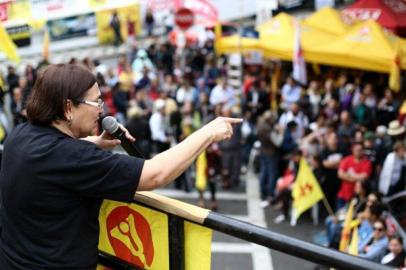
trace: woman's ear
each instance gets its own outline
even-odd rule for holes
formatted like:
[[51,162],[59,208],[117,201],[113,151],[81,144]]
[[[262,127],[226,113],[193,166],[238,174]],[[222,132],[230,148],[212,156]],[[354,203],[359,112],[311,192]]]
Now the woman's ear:
[[71,100],[70,99],[66,99],[68,100],[65,100],[64,105],[64,113],[65,119],[69,121],[69,119],[72,119],[72,108],[73,104]]

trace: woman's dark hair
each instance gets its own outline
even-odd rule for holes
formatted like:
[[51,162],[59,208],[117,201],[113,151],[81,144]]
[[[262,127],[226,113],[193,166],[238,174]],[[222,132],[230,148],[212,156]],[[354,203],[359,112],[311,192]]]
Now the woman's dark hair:
[[383,203],[377,202],[371,206],[370,211],[371,215],[372,215],[379,219],[384,211],[387,209]]
[[380,218],[379,218],[375,221],[373,222],[376,223],[381,223],[385,232],[387,230],[387,226],[385,220],[384,220]]
[[[360,183],[362,188],[366,195],[370,194],[371,192],[370,193],[371,188],[370,183],[367,181],[361,181]],[[378,195],[376,195],[378,199],[379,203],[381,201],[379,196],[378,198]]]
[[59,64],[55,65],[51,65],[41,72],[35,83],[32,93],[27,104],[27,117],[30,122],[43,125],[47,125],[56,120],[66,120],[65,115],[65,106],[67,100],[71,100],[74,105],[79,104],[79,101],[82,100],[88,90],[96,83],[96,79],[90,71],[78,65],[66,64]]
[[403,247],[403,238],[399,235],[394,235],[389,237],[389,241],[393,240],[397,240]]

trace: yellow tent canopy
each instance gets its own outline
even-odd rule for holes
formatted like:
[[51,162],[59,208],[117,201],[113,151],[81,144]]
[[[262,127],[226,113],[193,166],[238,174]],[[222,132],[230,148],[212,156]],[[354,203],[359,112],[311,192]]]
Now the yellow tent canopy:
[[[293,55],[295,30],[294,27],[294,18],[285,13],[280,13],[269,21],[257,27],[260,37],[260,46],[262,49],[264,55],[268,57],[276,57],[285,60],[291,60]],[[301,21],[300,23],[301,29],[301,45],[306,61],[315,61],[312,51],[313,47],[319,44],[326,44],[330,41],[335,38],[335,35],[326,32],[311,26],[306,23]]]
[[326,44],[320,44],[312,49],[316,56],[316,62],[324,64],[341,66],[381,72],[390,72],[391,66],[395,62],[397,57],[400,57],[400,40],[395,36],[384,31],[378,23],[372,20],[358,24],[351,28],[347,34],[332,41]]
[[270,57],[275,57],[280,58],[284,60],[292,60],[292,55],[289,51],[289,47],[293,48],[294,29],[293,22],[293,17],[285,13],[280,13],[269,21],[262,24],[257,27],[257,31],[259,32],[260,40],[260,45],[262,49],[265,56]]
[[304,20],[307,25],[311,26],[332,34],[339,35],[343,35],[349,30],[350,26],[344,22],[341,18],[340,12],[330,7],[324,7],[313,14]]
[[258,50],[259,48],[259,40],[254,38],[240,37],[242,36],[236,35],[226,37],[222,37],[215,41],[215,47],[216,53],[220,54],[225,53],[242,53],[244,52]]

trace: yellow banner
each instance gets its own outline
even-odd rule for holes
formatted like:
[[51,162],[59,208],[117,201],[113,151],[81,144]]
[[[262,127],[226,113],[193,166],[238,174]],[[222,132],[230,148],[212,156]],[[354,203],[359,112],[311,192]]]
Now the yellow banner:
[[201,226],[186,221],[184,222],[185,242],[185,270],[211,270],[211,248],[212,230],[205,227]]
[[389,87],[394,91],[399,92],[401,84],[400,86],[400,83],[401,80],[400,75],[401,72],[400,67],[400,59],[398,58],[393,61],[390,66],[389,81]]
[[299,169],[296,180],[293,185],[292,192],[293,200],[294,198],[293,205],[296,219],[304,212],[310,208],[320,200],[324,197],[324,195],[317,180],[314,175],[311,169],[303,157],[300,162]]
[[99,249],[114,256],[118,257],[143,269],[160,270],[165,270],[169,269],[168,231],[168,219],[166,214],[137,205],[104,200],[99,215],[100,230],[99,243]]
[[139,4],[136,4],[125,7],[119,8],[112,10],[105,10],[96,12],[97,33],[100,44],[112,44],[114,41],[114,34],[113,30],[110,26],[110,21],[113,11],[117,11],[118,16],[121,23],[121,35],[124,41],[127,39],[127,22],[130,21],[136,24],[135,25],[136,33],[140,33],[141,29],[140,8]]

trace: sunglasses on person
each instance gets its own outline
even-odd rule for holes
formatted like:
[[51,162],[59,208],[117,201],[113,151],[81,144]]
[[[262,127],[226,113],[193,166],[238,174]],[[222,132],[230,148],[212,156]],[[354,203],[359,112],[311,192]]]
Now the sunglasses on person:
[[380,231],[380,232],[384,230],[384,228],[382,227],[374,227],[372,228],[376,231]]

